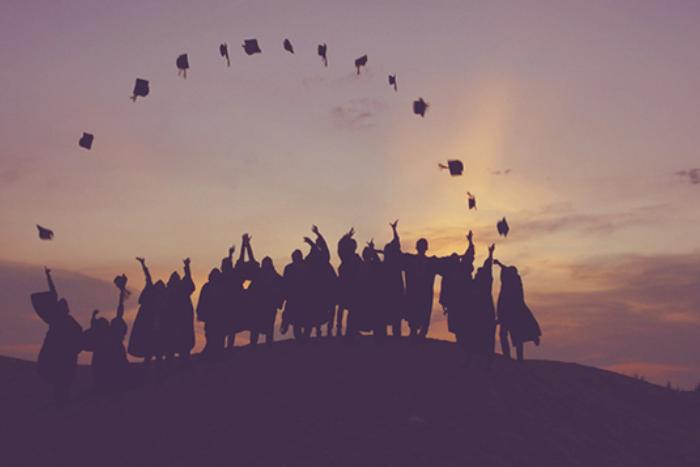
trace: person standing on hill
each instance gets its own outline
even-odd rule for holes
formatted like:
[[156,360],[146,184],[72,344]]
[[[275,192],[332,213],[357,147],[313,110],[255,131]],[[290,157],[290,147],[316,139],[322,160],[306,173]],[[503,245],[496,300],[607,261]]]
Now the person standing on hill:
[[82,350],[84,345],[82,328],[70,314],[68,303],[65,298],[58,299],[58,293],[52,278],[50,269],[44,268],[50,291],[32,294],[31,300],[36,313],[49,327],[38,356],[37,367],[39,374],[43,380],[52,385],[54,399],[57,405],[62,405],[68,402],[70,397],[70,389],[75,373],[78,355]]
[[434,295],[434,284],[439,266],[438,259],[434,257],[428,257],[426,253],[429,247],[427,239],[421,237],[416,243],[417,254],[404,253],[402,259],[406,282],[406,306],[411,338],[421,340],[426,338],[429,329]]
[[499,338],[504,357],[511,358],[511,353],[508,339],[509,335],[513,345],[516,349],[517,361],[524,361],[524,343],[533,342],[539,346],[541,334],[540,326],[525,301],[522,280],[516,267],[504,265],[496,259],[495,263],[501,267],[501,288],[498,299],[498,306]]

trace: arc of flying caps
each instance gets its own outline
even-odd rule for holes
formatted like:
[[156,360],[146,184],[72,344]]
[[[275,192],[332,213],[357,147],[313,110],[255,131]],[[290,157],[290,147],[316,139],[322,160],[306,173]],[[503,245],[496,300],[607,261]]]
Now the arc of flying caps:
[[458,176],[462,175],[464,168],[463,163],[459,160],[448,160],[446,164],[439,163],[438,165],[442,170],[448,169],[451,176]]
[[323,44],[319,44],[317,49],[317,53],[322,59],[325,67],[329,66],[328,65],[327,54],[327,45],[328,44],[324,43]]
[[137,97],[145,97],[149,95],[150,90],[149,81],[143,79],[137,78],[135,82],[133,93],[131,99],[134,103]]
[[220,55],[226,59],[227,65],[229,68],[231,64],[229,56],[227,43],[221,43],[219,47],[219,51]]
[[357,73],[359,76],[361,67],[366,66],[366,65],[368,61],[368,57],[366,54],[356,59],[354,63],[357,70]]
[[258,43],[257,39],[247,39],[249,40],[244,40],[244,42],[242,46],[244,50],[247,55],[253,55],[257,53],[261,53],[261,50]]
[[504,216],[497,224],[497,230],[499,234],[505,237],[507,237],[508,234],[510,229],[506,219]]
[[54,235],[53,231],[49,229],[37,224],[36,226],[38,230],[38,234],[40,239],[43,240],[52,240]]
[[78,143],[79,146],[85,149],[90,150],[91,150],[92,144],[94,139],[94,135],[89,133],[83,132],[83,134]]
[[396,74],[392,75],[389,75],[388,78],[388,82],[391,87],[392,85],[396,93],[397,89],[397,85]]
[[413,102],[413,112],[418,115],[422,117],[424,117],[427,110],[429,106],[429,104],[422,99],[424,98],[419,98],[419,99]]
[[182,75],[186,79],[186,75],[187,71],[190,67],[187,54],[182,54],[177,57],[176,62],[176,66],[178,69],[178,76]]
[[291,42],[288,38],[285,38],[283,44],[284,51],[285,50],[289,52],[289,53],[294,54],[294,50],[293,46]]
[[476,200],[475,196],[472,193],[468,192],[467,191],[468,201],[468,208],[469,210],[474,209],[476,209]]

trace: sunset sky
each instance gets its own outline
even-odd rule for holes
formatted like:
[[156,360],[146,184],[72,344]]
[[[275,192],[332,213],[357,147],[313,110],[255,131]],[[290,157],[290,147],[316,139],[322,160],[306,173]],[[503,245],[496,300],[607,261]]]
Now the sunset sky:
[[[442,1],[209,1],[40,1],[4,0],[0,5],[0,297],[0,354],[34,358],[46,328],[32,313],[27,294],[45,288],[42,266],[51,266],[75,316],[86,326],[93,307],[112,314],[118,294],[110,279],[125,271],[135,291],[144,283],[134,256],[145,256],[157,277],[165,277],[189,255],[198,285],[243,232],[250,232],[257,256],[271,255],[279,272],[316,223],[332,245],[352,226],[361,242],[374,238],[380,245],[390,239],[389,221],[399,218],[404,251],[412,251],[416,238],[426,236],[436,256],[463,249],[466,230],[474,229],[479,263],[489,242],[496,241],[496,257],[522,270],[527,300],[543,328],[543,346],[526,350],[531,357],[579,362],[690,388],[700,382],[700,180],[690,171],[700,166],[700,3],[692,1],[490,2]],[[464,160],[465,175],[452,178],[436,166],[449,158]],[[151,94],[133,104],[130,97],[136,77],[150,80]],[[191,67],[185,80],[177,75],[174,59],[188,52]],[[431,105],[424,119],[412,114],[411,102],[421,96]],[[257,37],[263,54],[247,57],[239,44]],[[495,222],[506,215],[512,230],[507,239],[497,238]],[[35,227],[38,222],[56,231],[53,242],[39,241]],[[83,131],[96,134],[91,152],[76,145]],[[433,337],[450,337],[436,308]],[[329,66],[324,68],[315,46],[327,42]],[[466,190],[477,195],[478,211],[466,210]],[[358,77],[353,60],[366,53],[370,60]],[[231,67],[217,54],[220,42],[228,42]],[[295,46],[295,56],[281,49],[287,36]],[[389,87],[386,75],[396,73],[399,92]]]

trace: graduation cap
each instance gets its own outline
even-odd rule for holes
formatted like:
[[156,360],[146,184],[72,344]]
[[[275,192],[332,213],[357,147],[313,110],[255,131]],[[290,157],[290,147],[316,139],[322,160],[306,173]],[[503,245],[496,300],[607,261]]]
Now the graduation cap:
[[438,166],[442,169],[449,169],[450,175],[453,176],[457,176],[462,175],[464,167],[462,162],[459,160],[448,160],[446,164],[439,163]]
[[221,56],[225,58],[227,62],[227,66],[230,67],[230,61],[227,44],[226,43],[222,43],[219,47],[219,51]]
[[294,51],[293,46],[289,39],[286,38],[283,43],[283,46],[284,50],[285,50],[293,54],[294,54]]
[[424,117],[426,111],[429,105],[422,98],[418,98],[420,99],[413,102],[413,109],[414,113],[421,116],[422,117]]
[[505,236],[506,238],[510,230],[508,224],[505,217],[503,217],[497,224],[497,228],[499,235]]
[[393,75],[389,75],[388,78],[388,82],[390,86],[393,86],[394,90],[397,91],[397,85],[396,76],[395,74]]
[[78,143],[80,147],[90,150],[94,139],[94,135],[89,133],[84,132]]
[[179,55],[176,61],[176,65],[178,69],[178,75],[182,75],[186,80],[186,73],[190,66],[189,67],[188,55],[186,54],[182,54],[180,55]]
[[131,97],[132,101],[135,102],[137,97],[145,97],[149,94],[150,90],[149,85],[149,81],[142,79],[137,78],[135,82],[133,93]]
[[242,46],[246,54],[250,56],[257,53],[261,53],[261,50],[256,39],[251,39],[247,40],[244,40],[244,42]]
[[39,238],[42,240],[52,240],[54,234],[52,230],[48,229],[37,224],[36,226],[38,230]]
[[362,66],[366,66],[368,60],[368,56],[367,55],[363,55],[355,60],[355,66],[357,70],[357,74],[359,75],[360,73],[360,69]]
[[324,44],[319,44],[318,47],[317,52],[318,54],[322,59],[324,63],[324,66],[328,67],[327,52],[327,46],[324,42]]
[[468,208],[469,210],[474,209],[476,209],[476,200],[474,195],[469,192],[467,192],[468,200]]

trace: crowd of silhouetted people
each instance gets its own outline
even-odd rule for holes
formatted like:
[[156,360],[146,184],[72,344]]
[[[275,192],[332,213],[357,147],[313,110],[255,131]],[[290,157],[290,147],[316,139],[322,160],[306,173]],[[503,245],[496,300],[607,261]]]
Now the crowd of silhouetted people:
[[[539,343],[541,333],[538,323],[525,303],[521,278],[517,269],[494,259],[494,245],[489,246],[486,261],[474,272],[475,251],[472,233],[468,232],[466,250],[446,257],[427,256],[428,241],[422,238],[417,241],[415,254],[402,252],[396,221],[391,224],[393,239],[380,250],[371,241],[359,252],[353,228],[339,240],[336,250],[340,263],[336,273],[327,242],[316,226],[311,229],[315,238],[304,237],[309,251],[293,250],[290,262],[279,275],[270,256],[256,262],[249,234],[243,235],[239,256],[234,263],[235,247],[231,247],[218,268],[213,268],[201,290],[196,310],[191,299],[195,286],[191,276],[189,258],[184,260],[183,273],[173,272],[166,283],[152,278],[144,258],[138,258],[145,276],[145,285],[138,298],[139,307],[127,342],[127,325],[123,317],[125,300],[129,294],[126,275],[117,276],[114,281],[119,293],[116,315],[111,321],[94,312],[88,329],[84,331],[70,314],[67,301],[58,294],[49,269],[45,269],[50,291],[33,294],[31,298],[36,312],[50,326],[37,360],[40,376],[53,386],[57,402],[66,402],[80,351],[91,352],[94,391],[102,393],[123,389],[128,379],[129,366],[127,355],[142,358],[145,364],[157,366],[174,359],[188,364],[195,342],[195,320],[203,322],[206,342],[200,358],[217,359],[234,347],[237,333],[250,332],[250,345],[257,345],[262,333],[266,343],[273,342],[277,313],[282,310],[280,331],[303,343],[313,336],[342,337],[351,343],[358,335],[371,333],[378,341],[401,337],[402,322],[407,321],[411,341],[420,341],[426,337],[431,323],[435,278],[441,276],[439,302],[447,316],[449,331],[453,333],[469,364],[479,361],[483,368],[490,368],[494,353],[497,326],[503,356],[510,357],[512,344],[520,361],[524,358],[523,346],[527,342]],[[493,264],[500,266],[501,287],[496,306],[492,298]]]

